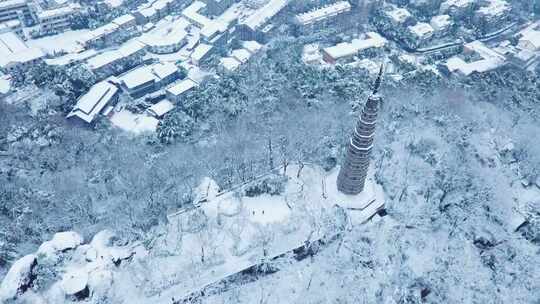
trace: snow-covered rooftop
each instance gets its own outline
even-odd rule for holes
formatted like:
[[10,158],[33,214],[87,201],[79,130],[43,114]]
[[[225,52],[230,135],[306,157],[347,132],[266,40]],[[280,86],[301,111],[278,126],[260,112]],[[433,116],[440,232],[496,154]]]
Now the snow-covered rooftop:
[[48,10],[43,10],[38,12],[37,15],[40,20],[42,20],[52,18],[56,18],[65,16],[73,14],[78,7],[70,6],[65,6],[61,7]]
[[188,78],[183,80],[176,83],[172,86],[167,89],[168,90],[166,91],[174,96],[178,96],[192,89],[198,85],[196,82]]
[[450,26],[453,22],[450,17],[449,15],[438,15],[431,18],[430,24],[433,28],[433,29],[437,31],[444,30]]
[[299,14],[296,17],[297,22],[301,24],[306,25],[314,23],[337,15],[351,10],[351,4],[347,1],[339,1],[334,3],[321,7],[305,13]]
[[70,117],[76,116],[88,123],[92,122],[95,118],[101,111],[111,100],[116,94],[119,89],[107,80],[98,83],[91,87],[89,91],[81,97],[80,97],[72,111],[67,115],[68,119]]
[[155,29],[149,32],[142,35],[138,40],[143,43],[151,47],[170,46],[181,44],[186,40],[188,34],[186,29],[190,26],[190,22],[182,17],[171,22],[163,20],[157,25]]
[[11,32],[8,32],[0,34],[0,57],[3,57],[13,53],[20,52],[28,48],[28,47],[15,33]]
[[213,22],[212,21],[212,20],[205,16],[200,14],[199,11],[200,10],[206,7],[205,3],[197,0],[192,3],[186,8],[182,11],[182,15],[188,19],[189,20],[196,24],[201,28]]
[[237,69],[241,64],[238,60],[232,57],[225,57],[220,59],[220,65],[224,68],[229,71],[233,71]]
[[511,10],[511,6],[510,5],[507,1],[503,0],[489,0],[488,5],[480,7],[477,11],[478,14],[491,17],[501,16],[507,13]]
[[132,70],[120,76],[119,79],[128,89],[132,89],[145,84],[152,82],[158,82],[176,73],[178,69],[174,63],[167,62],[165,63],[157,63],[153,65],[147,66],[142,66]]
[[441,3],[440,10],[445,13],[450,9],[455,8],[466,8],[471,6],[474,4],[475,0],[448,0]]
[[408,27],[409,31],[418,39],[426,39],[430,38],[433,34],[434,30],[431,26],[430,24],[421,22],[419,22],[414,25]]
[[377,33],[373,32],[369,32],[366,39],[354,39],[350,42],[343,42],[331,47],[324,48],[324,52],[335,60],[344,57],[352,56],[362,50],[370,48],[378,48],[383,47],[386,43],[386,39]]
[[466,50],[475,52],[480,55],[482,59],[472,62],[468,63],[459,57],[455,56],[447,60],[445,64],[450,72],[458,72],[463,75],[467,76],[475,72],[481,73],[493,70],[505,64],[506,58],[502,55],[489,48],[479,41],[475,41],[465,45],[464,47]]
[[156,117],[161,117],[170,111],[174,108],[174,104],[170,101],[165,99],[166,100],[162,100],[148,108],[147,111],[152,115]]
[[206,54],[212,50],[213,46],[208,44],[205,44],[201,43],[196,47],[191,55],[191,58],[196,61],[200,61]]
[[240,23],[247,26],[253,30],[257,30],[265,24],[272,18],[277,14],[284,8],[288,5],[288,0],[271,0],[256,11],[250,16],[241,22]]
[[98,54],[96,50],[92,49],[90,49],[80,53],[69,53],[63,56],[43,60],[49,65],[57,65],[62,66],[86,60]]
[[406,9],[404,8],[400,8],[394,7],[393,9],[386,11],[386,15],[392,19],[396,24],[400,24],[404,22],[408,19],[412,17],[411,13]]
[[131,23],[135,21],[135,17],[129,14],[126,14],[116,18],[111,22],[121,27],[127,24]]
[[243,48],[247,50],[251,53],[254,54],[261,50],[263,46],[259,43],[257,41],[251,40],[249,41],[244,41],[242,44]]
[[238,49],[231,52],[232,57],[233,57],[239,61],[239,62],[243,63],[247,62],[252,55],[248,50],[244,49]]

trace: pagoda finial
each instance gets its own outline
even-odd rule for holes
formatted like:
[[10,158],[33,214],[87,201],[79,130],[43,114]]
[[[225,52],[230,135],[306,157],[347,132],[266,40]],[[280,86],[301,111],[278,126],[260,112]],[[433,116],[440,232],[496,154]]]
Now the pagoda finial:
[[381,64],[377,79],[375,80],[373,92],[372,94],[375,95],[378,91],[382,81],[382,76],[384,69],[384,65],[382,62]]

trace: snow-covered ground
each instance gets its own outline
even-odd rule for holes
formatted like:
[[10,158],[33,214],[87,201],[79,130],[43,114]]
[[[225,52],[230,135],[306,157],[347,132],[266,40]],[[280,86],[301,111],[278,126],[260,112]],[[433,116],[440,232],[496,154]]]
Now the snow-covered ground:
[[[117,303],[171,303],[172,298],[181,299],[210,285],[257,264],[320,238],[333,236],[348,227],[357,227],[346,220],[335,206],[337,198],[324,186],[335,182],[337,168],[328,173],[318,167],[306,166],[299,172],[299,167],[290,165],[288,169],[284,192],[279,195],[264,194],[250,197],[244,196],[242,190],[231,192],[218,193],[214,183],[206,179],[198,189],[202,192],[199,196],[210,199],[198,208],[179,212],[169,217],[169,224],[158,229],[151,245],[145,248],[137,242],[128,246],[116,247],[111,245],[112,234],[108,231],[97,234],[89,244],[81,245],[82,239],[77,234],[70,232],[56,234],[53,239],[41,246],[36,255],[42,259],[63,261],[57,270],[60,275],[55,283],[41,294],[27,293],[22,298],[33,299],[41,297],[61,303],[64,296],[76,296],[89,288],[92,301],[96,301],[101,297]],[[364,222],[374,214],[363,214]],[[131,257],[131,261],[116,263]]]
[[118,112],[114,112],[114,113],[110,119],[113,125],[121,129],[138,135],[139,134],[155,132],[158,124],[159,120],[146,114],[135,114],[127,110],[123,109]]

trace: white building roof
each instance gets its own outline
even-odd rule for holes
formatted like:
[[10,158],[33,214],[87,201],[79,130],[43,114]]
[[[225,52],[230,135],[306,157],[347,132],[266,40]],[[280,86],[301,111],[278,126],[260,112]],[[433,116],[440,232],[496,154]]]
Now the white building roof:
[[239,62],[243,63],[247,62],[252,55],[250,52],[245,49],[237,49],[231,52],[232,57],[233,57],[239,61]]
[[197,61],[200,61],[213,47],[212,45],[206,44],[201,43],[195,48],[191,55],[191,58]]
[[418,39],[425,39],[430,38],[433,34],[434,30],[431,26],[430,24],[421,22],[419,22],[414,25],[408,27],[409,31]]
[[473,42],[469,43],[464,46],[467,50],[473,51],[480,55],[482,59],[473,62],[467,63],[462,59],[456,56],[449,59],[445,64],[450,72],[458,72],[466,76],[470,75],[474,72],[483,73],[497,68],[505,64],[506,58],[502,55],[485,46],[482,42],[478,41]]
[[537,50],[540,49],[540,31],[530,30],[531,31],[524,32],[522,36],[519,40],[521,44],[525,42],[529,43],[533,48],[533,50]]
[[198,85],[196,82],[188,78],[176,83],[172,86],[167,89],[167,92],[174,96],[179,96],[184,93],[192,89]]
[[178,68],[177,67],[174,63],[170,62],[165,62],[163,63],[157,63],[152,66],[152,70],[159,80],[166,78],[178,72]]
[[151,18],[158,13],[157,12],[154,7],[146,7],[148,8],[143,8],[138,10],[137,12],[141,14],[143,16],[147,18]]
[[127,89],[133,89],[137,87],[147,83],[156,81],[156,76],[152,72],[150,66],[143,66],[130,71],[119,77],[120,81],[124,84]]
[[412,17],[411,13],[406,9],[404,8],[397,8],[397,7],[391,10],[387,11],[386,12],[387,16],[389,16],[395,23],[399,24],[405,22],[407,19]]
[[8,8],[12,7],[23,6],[27,4],[27,1],[25,0],[8,0],[0,2],[0,9]]
[[121,27],[131,22],[135,22],[135,17],[129,14],[126,14],[116,18],[111,22]]
[[119,79],[128,89],[132,89],[144,84],[151,82],[158,82],[165,78],[170,76],[177,72],[177,68],[175,64],[167,62],[168,63],[157,63],[153,65],[139,67],[128,72],[119,77]]
[[160,117],[172,110],[175,106],[174,105],[171,101],[164,99],[166,100],[162,100],[148,108],[147,111],[151,114],[157,117]]
[[381,36],[378,33],[372,32],[367,33],[368,39],[353,39],[349,44],[348,42],[340,43],[332,47],[323,48],[325,53],[326,53],[334,59],[338,59],[344,57],[351,56],[357,53],[362,50],[375,47],[376,48],[383,47],[386,43],[386,39]]
[[440,8],[441,12],[446,12],[451,8],[466,8],[474,4],[475,0],[448,0],[441,3],[441,4]]
[[180,18],[170,22],[171,21],[162,20],[155,29],[147,33],[143,34],[139,39],[139,41],[151,47],[156,47],[171,46],[180,44],[186,40],[188,34],[186,29],[190,26],[190,22],[184,18]]
[[246,25],[253,30],[257,29],[265,24],[272,18],[277,14],[284,8],[288,5],[288,0],[271,0],[260,8],[253,14],[246,19],[239,23]]
[[297,22],[301,24],[306,25],[314,23],[337,15],[351,10],[351,4],[347,1],[340,1],[321,7],[305,13],[299,14],[296,17]]
[[0,57],[3,57],[13,53],[20,52],[27,49],[28,47],[27,46],[15,33],[11,32],[8,32],[0,34]]
[[492,58],[496,58],[504,62],[505,58],[505,57],[486,46],[483,42],[479,41],[474,41],[464,45],[464,48],[473,51],[477,53],[481,56],[486,59]]
[[243,48],[247,50],[251,53],[254,54],[258,52],[263,46],[259,43],[256,41],[251,40],[249,41],[244,41],[242,44]]
[[489,0],[489,2],[487,6],[480,7],[477,11],[478,14],[491,17],[500,16],[505,14],[509,12],[511,8],[509,3],[507,1],[503,0]]
[[65,6],[57,8],[48,10],[43,10],[38,12],[37,15],[40,20],[46,19],[54,17],[60,17],[69,15],[73,14],[75,10],[73,7],[69,6]]
[[79,53],[69,53],[63,56],[57,57],[58,58],[45,59],[46,64],[51,65],[55,65],[62,66],[77,62],[83,61],[88,59],[98,54],[96,50],[92,49]]
[[195,1],[189,6],[182,11],[182,15],[191,21],[197,24],[198,26],[203,27],[212,22],[212,20],[207,17],[202,15],[198,13],[198,11],[206,7],[205,3],[199,0]]
[[433,28],[433,29],[437,31],[446,29],[447,28],[452,24],[452,21],[449,15],[438,15],[431,18],[430,24]]
[[226,31],[231,25],[234,21],[238,19],[245,9],[242,4],[237,2],[233,4],[219,16],[204,26],[202,28],[200,32],[201,36],[207,39],[212,39],[217,33],[221,33]]
[[92,57],[87,60],[87,64],[90,69],[95,70],[103,67],[116,61],[117,60],[121,59],[123,57],[121,53],[115,50],[116,51],[108,51],[100,54],[96,56]]
[[127,57],[132,55],[144,49],[145,45],[136,40],[132,40],[125,43],[119,48],[118,47],[118,51],[123,57]]
[[0,66],[5,67],[10,64],[26,63],[35,60],[42,58],[46,55],[41,49],[37,48],[27,48],[27,49],[14,53],[4,56],[0,60]]
[[241,64],[238,60],[232,57],[225,57],[220,59],[220,65],[229,71],[233,71],[237,69]]
[[88,123],[92,122],[94,119],[101,111],[111,100],[118,90],[118,88],[114,85],[105,80],[96,84],[84,95],[77,101],[77,103],[73,109],[67,116],[68,118],[71,117],[76,116]]

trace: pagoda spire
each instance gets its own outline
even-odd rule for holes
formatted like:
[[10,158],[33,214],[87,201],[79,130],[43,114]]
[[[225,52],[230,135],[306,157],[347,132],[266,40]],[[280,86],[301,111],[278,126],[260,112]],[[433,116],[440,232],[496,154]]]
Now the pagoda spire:
[[379,105],[382,101],[382,97],[377,94],[382,81],[383,65],[381,65],[379,73],[373,87],[373,91],[363,108],[359,119],[349,142],[346,155],[345,160],[341,167],[337,180],[337,187],[339,191],[345,194],[353,195],[358,194],[363,191],[369,167],[371,151],[373,146],[373,141]]

